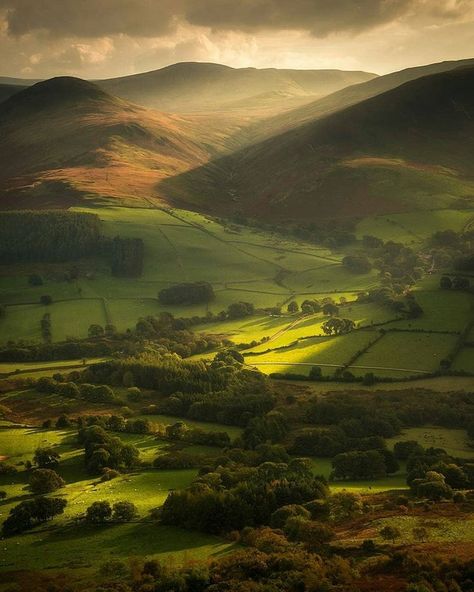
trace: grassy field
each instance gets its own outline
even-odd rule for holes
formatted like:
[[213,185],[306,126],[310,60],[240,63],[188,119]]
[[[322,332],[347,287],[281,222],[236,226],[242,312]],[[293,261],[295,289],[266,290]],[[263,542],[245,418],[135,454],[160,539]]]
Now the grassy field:
[[453,429],[431,426],[404,429],[402,434],[387,440],[388,446],[393,446],[396,442],[403,441],[412,440],[416,441],[425,448],[431,447],[444,449],[450,456],[462,458],[474,458],[474,448],[471,447],[469,439],[465,430]]
[[290,372],[308,375],[311,365],[330,366],[340,366],[347,362],[350,358],[374,339],[374,333],[370,331],[358,331],[346,335],[335,337],[318,337],[302,340],[295,345],[287,348],[251,356],[246,355],[246,363],[257,367],[266,373],[279,372]]
[[[58,341],[70,336],[84,337],[91,323],[105,324],[109,321],[121,330],[133,327],[140,316],[158,315],[164,309],[178,316],[204,316],[208,310],[218,313],[234,301],[248,300],[258,307],[282,305],[292,297],[308,292],[347,294],[352,295],[372,282],[373,278],[353,278],[341,265],[342,256],[300,241],[286,239],[270,233],[236,226],[228,227],[198,214],[178,210],[166,212],[158,209],[103,207],[81,210],[99,214],[106,236],[142,237],[145,244],[145,264],[143,276],[138,279],[115,278],[111,276],[104,261],[90,260],[78,262],[81,278],[72,282],[65,281],[63,275],[70,265],[26,265],[4,268],[0,277],[0,303],[7,304],[7,316],[0,321],[0,341],[17,339],[41,341],[39,322],[46,311],[51,314],[53,340]],[[161,307],[157,300],[157,294],[163,287],[177,282],[200,280],[212,282],[217,297],[210,305]],[[42,286],[31,287],[28,283],[28,274],[40,271],[44,281]],[[47,307],[37,304],[42,294],[51,294],[54,303]]]
[[461,210],[439,209],[396,214],[385,214],[367,218],[360,222],[357,227],[357,235],[360,239],[365,235],[371,235],[376,236],[386,241],[390,240],[407,243],[418,243],[429,238],[435,231],[450,229],[459,232],[474,218],[473,210]]
[[[357,360],[357,366],[374,367],[384,367],[388,366],[396,370],[377,371],[377,374],[390,376],[401,377],[412,371],[415,373],[419,371],[433,372],[439,369],[439,362],[447,356],[457,341],[455,335],[412,333],[393,332],[386,335]],[[365,374],[365,370],[352,367],[349,369],[356,375]],[[397,368],[402,369],[397,372]]]
[[[66,481],[66,487],[57,493],[69,501],[65,513],[48,526],[19,537],[10,538],[3,546],[0,567],[8,570],[68,567],[76,569],[96,568],[110,558],[128,558],[134,554],[159,558],[164,561],[172,560],[178,563],[193,559],[203,559],[226,552],[233,546],[215,537],[158,526],[149,522],[148,512],[162,504],[171,489],[180,489],[190,484],[197,474],[196,470],[163,471],[154,469],[123,475],[111,481],[103,483],[86,473],[83,464],[83,452],[77,445],[75,430],[56,430],[24,429],[1,427],[0,432],[0,456],[5,456],[21,470],[16,475],[0,477],[0,489],[7,491],[7,499],[0,503],[0,521],[6,517],[10,509],[28,495],[27,472],[22,470],[23,463],[32,459],[35,449],[40,446],[53,446],[61,455],[61,463],[58,471]],[[125,499],[132,500],[138,508],[140,522],[94,529],[86,526],[72,528],[72,520],[82,514],[93,501],[107,500],[111,503]],[[154,440],[154,436],[122,434],[121,439],[136,444],[143,460],[152,460],[167,443]],[[194,452],[205,452],[204,446]]]
[[[344,254],[270,232],[222,223],[193,212],[152,208],[107,207],[80,209],[97,213],[102,220],[104,233],[109,236],[143,237],[145,245],[145,269],[141,279],[112,278],[105,261],[87,260],[78,262],[80,278],[68,283],[63,277],[70,265],[56,265],[3,267],[0,277],[0,303],[7,303],[7,314],[0,322],[0,343],[10,340],[41,341],[40,320],[47,311],[51,316],[53,341],[60,341],[70,337],[85,337],[91,324],[114,324],[121,332],[133,327],[139,318],[167,310],[177,316],[204,316],[208,312],[219,313],[234,301],[251,301],[257,309],[279,305],[285,313],[287,303],[294,299],[299,305],[307,298],[322,299],[329,296],[339,303],[342,297],[348,303],[340,307],[340,315],[353,320],[358,328],[381,324],[413,332],[388,335],[357,359],[353,366],[366,366],[382,376],[400,378],[413,370],[429,372],[438,369],[440,360],[450,352],[456,336],[446,334],[421,334],[412,331],[460,333],[472,317],[473,303],[472,294],[438,290],[439,275],[428,276],[415,287],[417,300],[423,308],[423,316],[407,321],[385,306],[356,303],[357,294],[379,284],[376,271],[361,276],[347,271],[340,262]],[[248,356],[247,361],[267,373],[283,371],[307,374],[309,367],[298,364],[338,366],[346,364],[377,335],[377,329],[328,339],[320,328],[325,319],[321,313],[300,320],[297,315],[267,316],[261,313],[247,319],[206,324],[196,327],[197,332],[223,335],[236,343],[248,343],[266,338],[271,340],[252,349],[259,356]],[[460,229],[471,221],[471,211],[434,210],[429,212],[383,216],[359,223],[357,233],[360,238],[374,226],[373,233],[387,240],[394,237],[389,232],[402,232],[405,242],[425,240],[433,230],[445,227]],[[162,307],[157,300],[159,289],[176,282],[203,280],[212,282],[217,298],[208,305]],[[454,369],[473,370],[470,351],[463,351],[455,362]],[[26,278],[34,271],[39,271],[44,279],[44,286],[30,287]],[[44,307],[37,302],[43,293],[53,296],[53,304]],[[366,369],[350,368],[356,375],[365,374]]]

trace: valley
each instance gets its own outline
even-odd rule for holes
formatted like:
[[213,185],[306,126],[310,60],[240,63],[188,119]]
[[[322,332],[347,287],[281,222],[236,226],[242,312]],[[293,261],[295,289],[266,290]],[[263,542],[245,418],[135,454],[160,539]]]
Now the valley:
[[234,68],[208,63],[180,63],[151,72],[90,82],[70,76],[42,80],[0,79],[0,592],[248,592],[470,592],[474,538],[474,181],[471,172],[474,71],[472,59],[428,65],[380,76],[362,71]]

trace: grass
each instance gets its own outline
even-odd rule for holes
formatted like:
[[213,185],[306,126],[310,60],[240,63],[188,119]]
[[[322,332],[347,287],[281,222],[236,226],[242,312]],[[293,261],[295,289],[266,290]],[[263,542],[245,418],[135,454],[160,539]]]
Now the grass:
[[466,347],[461,350],[454,360],[453,369],[468,372],[472,372],[474,367],[474,347]]
[[[408,371],[421,371],[432,372],[438,370],[440,361],[447,356],[455,344],[457,337],[453,335],[447,335],[416,333],[409,334],[394,332],[386,335],[357,360],[357,366],[376,367],[386,367],[404,369]],[[392,370],[380,371],[375,374],[397,377],[406,376],[407,372]],[[360,370],[356,368],[349,368],[355,375],[365,374],[366,370]]]
[[[22,429],[3,427],[0,431],[0,455],[9,456],[8,460],[19,467],[20,472],[12,476],[1,476],[0,489],[7,491],[7,499],[0,503],[0,520],[6,517],[13,506],[29,496],[27,472],[22,470],[22,463],[32,459],[35,449],[39,446],[52,445],[61,455],[61,463],[58,471],[66,481],[66,486],[56,494],[67,499],[68,505],[64,514],[47,526],[21,536],[10,538],[2,544],[1,569],[9,571],[19,569],[43,569],[54,568],[95,569],[102,563],[112,558],[127,559],[131,556],[140,555],[178,563],[220,555],[230,550],[233,545],[215,537],[161,526],[148,522],[148,511],[163,504],[170,490],[187,487],[197,475],[197,470],[160,471],[154,469],[123,475],[111,481],[103,483],[86,473],[83,464],[83,451],[77,446],[74,430],[54,430]],[[100,528],[85,526],[73,527],[71,521],[81,515],[93,501],[106,500],[112,503],[125,499],[133,501],[138,509],[141,522]],[[137,445],[144,460],[152,460],[165,443],[156,441],[153,436],[122,434],[121,438]]]
[[403,441],[412,440],[416,441],[425,448],[431,447],[444,449],[450,455],[454,457],[465,458],[474,458],[474,450],[470,445],[469,439],[465,430],[447,428],[432,426],[426,426],[424,427],[408,428],[404,430],[402,434],[389,439],[387,441],[388,446],[392,447],[396,442]]
[[[137,279],[113,278],[105,262],[91,259],[78,262],[80,277],[74,282],[64,281],[64,273],[71,266],[56,264],[6,266],[0,277],[0,302],[8,304],[6,317],[0,321],[0,341],[16,340],[41,341],[40,321],[45,312],[51,313],[53,340],[58,341],[70,336],[84,337],[91,323],[105,324],[110,321],[120,330],[132,328],[140,317],[158,314],[165,309],[178,316],[204,316],[208,310],[217,313],[225,309],[230,303],[240,300],[251,301],[257,308],[282,305],[300,292],[324,292],[341,295],[351,295],[372,282],[372,278],[355,278],[339,264],[341,257],[307,243],[241,227],[229,227],[198,214],[177,210],[170,211],[148,208],[102,207],[79,209],[98,214],[103,222],[104,233],[109,236],[142,237],[145,244],[145,262],[143,276]],[[161,307],[156,299],[159,289],[177,282],[198,280],[213,283],[217,298],[210,305]],[[42,274],[44,285],[37,287],[30,287],[26,278],[33,272]],[[47,308],[38,304],[42,294],[51,294],[54,303]]]
[[29,362],[23,363],[19,362],[7,363],[0,363],[0,374],[7,374],[15,372],[21,373],[34,374],[39,371],[50,374],[59,371],[62,369],[72,369],[76,367],[82,367],[86,365],[97,363],[105,360],[102,358],[90,358],[83,360],[84,359],[37,362]]
[[[354,493],[375,493],[399,489],[406,489],[406,474],[403,468],[395,475],[390,475],[380,479],[368,481],[333,481],[329,483],[330,489],[333,493],[344,490],[350,491]],[[315,475],[322,475],[328,480],[332,470],[331,459],[312,457],[311,462],[312,470]]]
[[233,440],[240,436],[242,432],[242,428],[235,426],[231,426],[223,424],[206,422],[172,416],[158,414],[156,415],[147,415],[137,416],[138,418],[147,419],[153,424],[158,424],[171,425],[181,421],[187,424],[188,426],[212,432],[226,432],[232,440]]
[[474,214],[473,210],[461,210],[439,209],[396,214],[385,214],[366,218],[357,225],[356,233],[358,238],[368,235],[376,236],[386,241],[391,240],[407,244],[418,243],[428,238],[436,231],[451,229],[459,232],[473,219]]
[[316,337],[301,341],[293,347],[252,356],[246,356],[246,364],[255,365],[265,373],[280,372],[290,372],[308,375],[311,365],[333,365],[340,366],[349,361],[351,357],[374,339],[374,333],[370,331],[358,331],[346,335],[335,337]]

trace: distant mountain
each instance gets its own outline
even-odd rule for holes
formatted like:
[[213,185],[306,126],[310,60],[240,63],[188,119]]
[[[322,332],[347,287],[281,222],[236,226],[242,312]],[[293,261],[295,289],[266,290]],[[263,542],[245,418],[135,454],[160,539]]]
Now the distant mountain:
[[338,91],[300,107],[275,116],[261,122],[257,122],[248,133],[252,132],[254,139],[262,139],[270,136],[326,116],[388,91],[413,80],[434,74],[446,72],[462,67],[474,66],[474,58],[456,61],[448,61],[410,68],[374,78],[365,82],[346,87]]
[[138,196],[156,196],[155,189],[157,183],[165,178],[205,163],[209,158],[209,152],[198,143],[199,129],[190,122],[177,117],[152,112],[114,97],[92,83],[70,77],[61,77],[38,83],[15,94],[0,105],[0,199],[3,207],[23,205],[42,205],[46,202],[60,206],[87,194],[92,197],[117,197],[123,200],[136,200]]
[[175,64],[155,71],[114,79],[98,81],[99,86],[110,93],[130,101],[164,111],[179,112],[219,110],[236,110],[244,108],[259,109],[276,105],[277,99],[281,108],[287,108],[334,92],[347,86],[373,79],[377,75],[364,72],[333,70],[302,70],[242,68],[238,69],[218,64],[189,62]]
[[[474,197],[472,162],[474,158],[474,67],[470,66],[420,78],[323,118],[315,120],[251,146],[180,178],[177,192],[173,179],[164,182],[169,195],[179,202],[203,209],[225,212],[240,211],[248,215],[287,219],[316,220],[320,217],[359,216],[388,212],[445,207],[454,203],[468,205]],[[193,188],[193,193],[181,194],[184,187]]]

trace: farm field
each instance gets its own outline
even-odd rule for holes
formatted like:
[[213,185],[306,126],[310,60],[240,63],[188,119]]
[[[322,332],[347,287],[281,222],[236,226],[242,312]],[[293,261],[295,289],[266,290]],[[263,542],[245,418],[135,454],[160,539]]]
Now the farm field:
[[[77,262],[81,273],[79,279],[67,283],[62,277],[69,267],[57,264],[35,267],[35,272],[42,272],[43,286],[30,286],[27,280],[32,268],[25,264],[14,269],[3,268],[0,280],[0,303],[6,304],[8,313],[0,322],[0,341],[19,340],[41,341],[39,324],[46,311],[51,315],[53,341],[59,341],[69,337],[85,337],[90,324],[115,324],[119,330],[132,329],[139,317],[158,314],[165,309],[177,316],[204,316],[208,310],[218,313],[237,300],[249,300],[257,307],[280,306],[299,293],[315,292],[323,294],[353,295],[368,284],[365,278],[357,282],[339,263],[342,256],[300,241],[285,239],[269,233],[238,227],[231,229],[201,215],[179,210],[167,212],[150,208],[101,207],[77,210],[83,212],[98,213],[103,223],[104,234],[108,236],[142,237],[145,245],[145,266],[143,275],[140,279],[113,278],[103,261],[87,260]],[[208,305],[162,307],[157,300],[157,293],[162,288],[180,281],[208,281],[214,285],[216,300]],[[47,308],[39,304],[39,297],[50,294],[54,303]],[[307,272],[313,274],[309,280],[303,275]]]
[[369,217],[358,223],[356,231],[357,235],[360,239],[365,235],[374,235],[385,241],[392,240],[409,244],[414,243],[420,243],[437,231],[449,229],[460,232],[471,222],[474,216],[474,210],[439,209],[397,214],[385,214],[373,217]]
[[246,352],[246,363],[257,367],[266,373],[281,372],[289,372],[301,374],[308,374],[312,365],[340,367],[345,364],[353,356],[372,341],[378,335],[370,331],[357,331],[344,336],[332,337],[318,337],[302,340],[295,345],[274,351],[253,355]]
[[387,439],[388,446],[392,446],[397,442],[411,440],[416,441],[425,448],[443,448],[450,456],[462,458],[474,458],[474,449],[471,445],[466,430],[452,429],[434,426],[423,426],[425,427],[408,428],[404,429],[402,434],[393,438]]
[[[379,341],[365,353],[360,356],[354,366],[362,366],[370,368],[381,368],[388,365],[395,370],[380,371],[381,375],[404,377],[407,373],[428,372],[434,372],[439,368],[439,364],[449,353],[456,343],[456,336],[424,333],[410,333],[394,332],[385,334],[383,338]],[[363,375],[366,371],[353,367],[348,368],[356,375]]]

